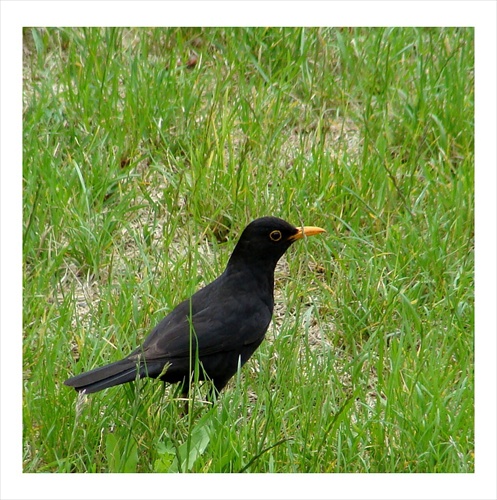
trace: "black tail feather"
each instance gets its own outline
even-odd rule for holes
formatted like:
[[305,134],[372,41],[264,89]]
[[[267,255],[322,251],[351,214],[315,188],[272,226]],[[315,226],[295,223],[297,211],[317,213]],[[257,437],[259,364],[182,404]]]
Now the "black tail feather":
[[97,368],[68,379],[64,384],[75,388],[78,392],[91,393],[97,392],[110,387],[132,381],[136,379],[138,372],[140,378],[157,375],[150,371],[150,367],[143,364],[139,365],[134,361],[128,359],[124,359],[105,366]]

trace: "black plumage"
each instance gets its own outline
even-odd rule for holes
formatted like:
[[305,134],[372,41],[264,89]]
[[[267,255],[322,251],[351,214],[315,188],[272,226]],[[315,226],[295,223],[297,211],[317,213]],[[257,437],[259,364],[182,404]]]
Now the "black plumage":
[[310,236],[325,231],[316,227],[297,228],[281,219],[273,217],[263,217],[252,222],[244,230],[231,256],[224,272],[215,280],[181,303],[154,328],[142,345],[124,359],[68,379],[65,384],[85,393],[92,393],[144,377],[159,378],[166,382],[183,384],[183,395],[187,394],[192,370],[198,365],[198,380],[210,380],[217,392],[221,391],[228,381],[251,356],[263,340],[272,317],[274,302],[274,270],[278,261],[293,242],[305,236]]

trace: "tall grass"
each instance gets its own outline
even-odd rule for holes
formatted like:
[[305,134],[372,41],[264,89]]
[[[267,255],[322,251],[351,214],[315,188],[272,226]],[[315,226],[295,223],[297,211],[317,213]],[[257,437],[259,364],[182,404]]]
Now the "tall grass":
[[[474,471],[473,286],[473,187],[473,31],[469,29],[394,28],[370,29],[211,28],[207,29],[34,29],[24,30],[24,410],[24,470],[30,472],[470,472]],[[81,401],[62,382],[69,376],[127,355],[174,305],[222,272],[239,233],[250,220],[266,214],[327,228],[327,235],[294,245],[278,269],[276,279],[276,313],[265,342],[212,407],[203,403],[200,388],[192,411],[185,417],[174,392],[151,380],[99,392]]]

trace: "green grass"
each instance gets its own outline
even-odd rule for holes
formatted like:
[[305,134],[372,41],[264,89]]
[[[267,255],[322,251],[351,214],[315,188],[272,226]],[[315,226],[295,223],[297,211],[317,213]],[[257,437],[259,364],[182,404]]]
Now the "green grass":
[[[24,31],[24,159],[23,174],[24,240],[24,334],[23,465],[26,472],[474,472],[474,256],[473,29],[38,29]],[[62,383],[69,376],[125,356],[173,306],[222,272],[239,233],[250,220],[268,214],[327,229],[327,234],[293,245],[277,272],[275,317],[266,340],[212,408],[201,401],[205,391],[196,391],[194,409],[185,417],[173,391],[149,380],[114,388],[81,400]]]

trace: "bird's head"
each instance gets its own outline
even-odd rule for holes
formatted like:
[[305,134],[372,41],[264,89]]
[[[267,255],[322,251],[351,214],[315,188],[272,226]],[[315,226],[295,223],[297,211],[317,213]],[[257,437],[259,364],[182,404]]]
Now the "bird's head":
[[257,265],[262,268],[274,270],[275,265],[292,243],[307,236],[312,236],[326,231],[321,228],[313,226],[306,226],[298,228],[279,218],[275,217],[262,217],[251,222],[243,231],[230,260],[230,264],[234,264]]

